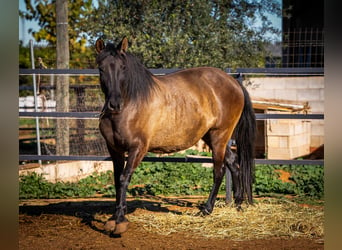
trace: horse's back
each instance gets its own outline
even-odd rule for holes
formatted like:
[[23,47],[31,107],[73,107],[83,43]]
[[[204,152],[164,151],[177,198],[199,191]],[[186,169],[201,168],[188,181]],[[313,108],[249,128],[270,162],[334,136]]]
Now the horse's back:
[[193,90],[197,89],[203,91],[202,95],[210,95],[210,91],[212,91],[219,96],[224,95],[229,95],[229,97],[236,95],[240,97],[244,95],[243,94],[241,88],[236,80],[225,72],[220,69],[212,67],[196,67],[198,68],[193,68],[181,70],[173,73],[162,76],[156,77],[171,88],[175,88],[189,90],[187,89]]
[[233,111],[232,109],[242,110],[244,103],[244,95],[241,87],[237,80],[220,69],[211,67],[200,67],[196,68],[186,69],[158,78],[162,81],[165,88],[163,95],[172,95],[174,101],[177,101],[179,106],[189,106],[188,109],[194,108],[198,112],[202,112],[208,117],[212,115],[217,118],[221,116],[230,116],[233,112],[240,113],[237,111]]

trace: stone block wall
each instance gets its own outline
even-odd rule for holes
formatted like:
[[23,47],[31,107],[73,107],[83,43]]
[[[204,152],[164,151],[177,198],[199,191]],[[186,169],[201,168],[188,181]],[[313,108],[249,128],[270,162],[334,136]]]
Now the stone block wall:
[[[282,103],[302,103],[307,102],[309,107],[309,113],[314,114],[324,114],[324,77],[320,76],[308,77],[304,76],[302,77],[257,77],[245,78],[244,83],[252,99],[259,99],[270,100]],[[324,143],[324,120],[310,120],[306,121],[298,120],[268,120],[266,126],[266,152],[269,159],[288,159],[298,157],[306,154]],[[269,130],[271,128],[274,130]]]

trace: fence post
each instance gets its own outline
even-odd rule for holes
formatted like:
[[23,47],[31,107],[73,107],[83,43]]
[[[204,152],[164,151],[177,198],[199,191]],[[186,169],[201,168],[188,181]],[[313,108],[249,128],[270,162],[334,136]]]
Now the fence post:
[[[37,153],[40,157],[41,153],[40,136],[39,118],[37,117],[35,118],[36,126],[36,131],[37,149]],[[34,108],[35,112],[38,112],[38,107],[37,92],[36,79],[36,75],[34,74],[32,75],[33,79],[33,83],[34,97]],[[34,41],[30,40],[30,47],[31,61],[32,69],[35,69],[34,54],[33,46],[33,42]],[[41,160],[38,160],[39,164],[41,164]]]
[[[57,69],[65,69],[69,68],[69,47],[68,24],[68,0],[56,0],[56,22],[57,44],[56,55],[57,53]],[[69,75],[58,75],[56,80],[56,108],[57,112],[69,112]],[[70,150],[69,139],[69,124],[68,120],[62,119],[57,119],[56,138],[56,151],[57,155],[69,155]]]

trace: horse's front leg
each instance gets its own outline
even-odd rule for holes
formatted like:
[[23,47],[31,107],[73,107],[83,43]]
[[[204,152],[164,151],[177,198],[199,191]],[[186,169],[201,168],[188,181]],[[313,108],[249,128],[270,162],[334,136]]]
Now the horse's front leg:
[[[115,180],[119,183],[116,196],[116,210],[113,219],[116,221],[110,220],[106,223],[106,229],[113,232],[113,234],[121,234],[127,231],[129,222],[125,216],[127,209],[126,195],[127,189],[131,179],[133,173],[136,168],[140,163],[147,151],[142,149],[141,147],[136,147],[128,152],[128,158],[126,166],[123,170],[119,178]],[[114,224],[115,224],[115,228],[113,228]]]
[[[120,195],[120,190],[122,189],[121,185],[120,178],[123,172],[125,163],[125,158],[123,153],[119,153],[115,151],[110,147],[112,146],[107,145],[109,153],[110,153],[112,160],[113,164],[114,176],[114,181],[116,193],[116,204],[118,204],[120,200],[121,196]],[[110,232],[115,230],[116,222],[116,215],[114,214],[107,222],[105,225],[105,230]]]

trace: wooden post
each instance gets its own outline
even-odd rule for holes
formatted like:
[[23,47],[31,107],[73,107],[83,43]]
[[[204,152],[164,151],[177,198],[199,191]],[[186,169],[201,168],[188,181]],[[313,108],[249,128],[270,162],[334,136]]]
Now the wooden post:
[[[69,69],[69,47],[68,24],[68,0],[56,0],[56,18],[57,46],[57,69]],[[57,112],[69,112],[69,76],[65,75],[58,75],[56,79],[56,108]],[[69,155],[69,127],[68,120],[62,119],[57,119],[56,136],[56,155]]]

